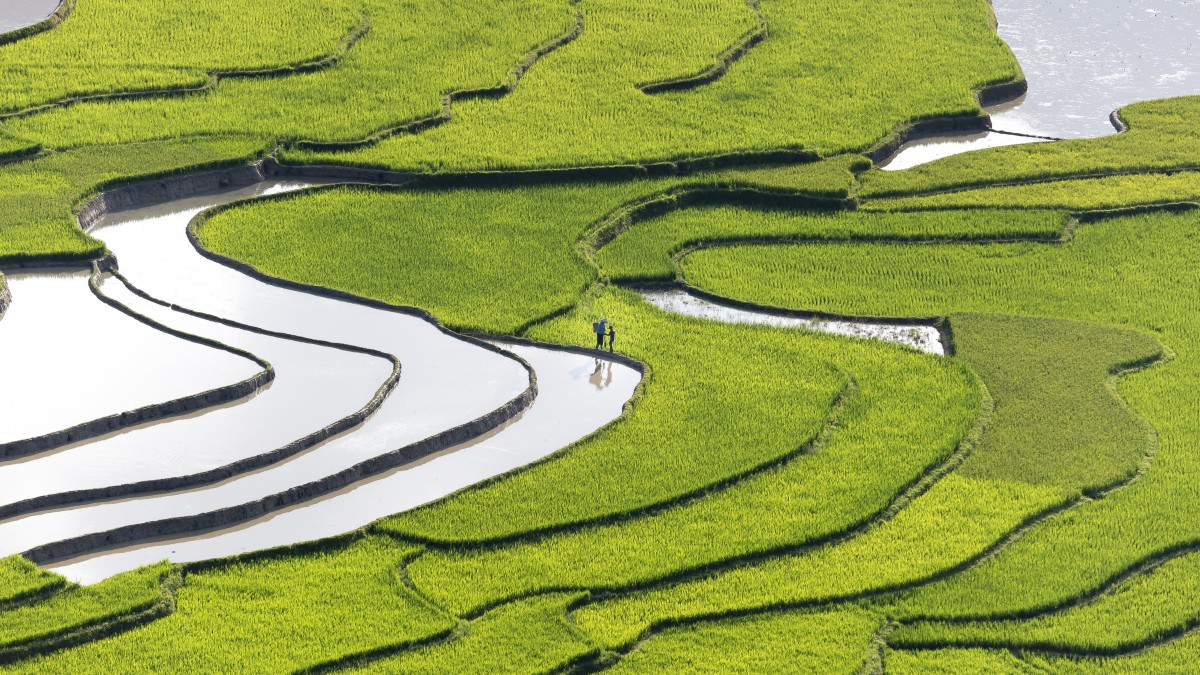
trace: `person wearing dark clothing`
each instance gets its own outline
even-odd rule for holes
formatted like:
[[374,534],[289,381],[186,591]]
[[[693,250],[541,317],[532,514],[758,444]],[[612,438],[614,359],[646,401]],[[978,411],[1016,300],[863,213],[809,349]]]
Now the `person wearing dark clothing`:
[[607,319],[603,319],[593,324],[593,329],[596,335],[596,349],[601,350],[604,348],[604,341],[606,333],[606,328],[608,324]]
[[611,323],[608,328],[608,350],[610,353],[613,352],[613,344],[615,340],[616,333],[615,328]]

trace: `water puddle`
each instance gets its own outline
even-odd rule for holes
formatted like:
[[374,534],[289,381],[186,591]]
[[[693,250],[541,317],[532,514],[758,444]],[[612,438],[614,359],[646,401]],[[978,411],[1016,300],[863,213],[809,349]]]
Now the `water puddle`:
[[[442,452],[327,497],[220,532],[98,555],[56,566],[54,570],[79,583],[95,583],[112,575],[163,559],[188,562],[264,549],[347,532],[383,517],[415,507],[485,479],[533,462],[595,431],[617,417],[639,381],[640,374],[628,366],[597,358],[525,346],[504,346],[530,363],[536,371],[540,394],[525,414],[484,438]],[[136,518],[139,509],[157,513],[187,512],[191,496],[142,499],[124,504],[101,505],[0,524],[0,541],[6,550],[22,551],[33,545],[107,527]]]
[[794,328],[897,343],[928,353],[943,355],[944,351],[938,330],[932,326],[828,320],[777,315],[730,307],[714,303],[679,289],[642,291],[642,297],[664,311],[704,319],[729,323],[764,325],[787,328]]
[[[1018,102],[988,109],[994,130],[1056,138],[1078,138],[1102,136],[1116,132],[1108,118],[1110,112],[1132,102],[1194,94],[1200,89],[1200,0],[1077,0],[1066,2],[1043,0],[993,0],[1000,36],[1007,42],[1024,71],[1029,86],[1027,94]],[[951,135],[904,145],[891,162],[879,166],[892,170],[905,168],[941,157],[977,149],[1038,140],[1014,136],[1000,140],[1001,133]]]
[[177,339],[152,328],[97,300],[88,287],[89,272],[12,273],[5,276],[14,300],[0,321],[0,368],[4,372],[0,389],[0,444],[35,437],[85,422],[227,385],[249,378],[261,369],[255,362],[220,350]]
[[61,0],[4,0],[0,10],[0,33],[16,30],[38,23],[46,18],[57,9]]

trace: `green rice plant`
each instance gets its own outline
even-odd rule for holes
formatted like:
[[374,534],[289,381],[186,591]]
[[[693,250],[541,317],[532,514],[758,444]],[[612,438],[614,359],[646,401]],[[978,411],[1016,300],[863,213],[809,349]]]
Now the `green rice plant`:
[[776,209],[754,209],[736,206],[719,206],[681,209],[636,225],[617,237],[597,253],[595,260],[614,281],[672,280],[677,276],[676,256],[692,248],[714,243],[761,240],[941,240],[1003,237],[1024,238],[1058,238],[1066,229],[1066,212],[1009,210],[925,212],[885,214],[848,211],[791,211]]
[[963,622],[919,622],[902,626],[889,637],[889,644],[900,647],[967,646],[1055,650],[1092,653],[1116,653],[1128,651],[1178,635],[1200,623],[1197,601],[1200,596],[1200,554],[1192,553],[1171,559],[1149,571],[1135,576],[1112,592],[1100,595],[1092,601],[1057,612],[1022,620]]
[[164,595],[164,583],[176,570],[168,563],[164,562],[111,578],[93,586],[72,588],[51,596],[44,601],[16,607],[0,613],[0,658],[15,649],[50,642],[60,636],[151,610],[158,606],[165,612],[166,603],[172,600]]
[[[1127,478],[1146,449],[1145,432],[1107,389],[1110,370],[1124,363],[1151,358],[1159,349],[1154,340],[1137,333],[1059,321],[1018,319],[983,315],[956,315],[951,318],[958,355],[978,373],[995,398],[995,410],[978,445],[960,466],[905,508],[859,536],[800,555],[778,557],[667,586],[631,593],[581,608],[574,615],[580,626],[608,645],[623,646],[654,625],[784,604],[809,604],[854,598],[952,573],[1034,516],[1078,497],[1081,492]],[[1069,420],[1044,413],[1055,408],[1073,411]],[[1076,349],[1082,340],[1096,345],[1095,351]]]
[[41,570],[22,556],[14,555],[0,559],[0,609],[14,603],[58,589],[66,584],[66,580],[61,576]]
[[1038,675],[1044,672],[1023,661],[1011,652],[998,650],[946,648],[946,649],[913,651],[897,650],[887,650],[884,654],[885,672],[896,675],[1032,675]]
[[722,621],[701,623],[668,629],[649,638],[607,671],[616,675],[675,672],[726,674],[779,672],[846,673],[859,672],[868,660],[870,643],[882,624],[880,618],[862,611],[846,610],[812,613],[791,612],[759,615]]
[[49,258],[57,260],[88,260],[103,255],[104,245],[80,231],[73,212],[89,197],[105,186],[145,178],[244,162],[263,152],[262,140],[231,137],[104,147],[52,154],[5,166],[0,173],[0,264]]
[[951,572],[1021,525],[1031,515],[1062,502],[1057,489],[1009,481],[968,478],[952,473],[880,526],[845,542],[821,547],[805,555],[773,558],[694,579],[599,601],[575,611],[572,616],[579,626],[601,644],[614,648],[629,645],[655,626],[768,608],[793,605],[808,605],[855,598]]
[[466,624],[461,635],[445,642],[402,653],[397,656],[376,661],[357,671],[367,673],[406,673],[410,674],[445,673],[489,675],[493,673],[510,672],[517,668],[524,672],[550,672],[590,655],[596,651],[583,636],[566,621],[564,616],[566,605],[579,596],[567,594],[549,594],[526,599],[502,606]]
[[788,165],[774,165],[729,169],[724,173],[732,183],[746,184],[771,190],[801,193],[821,197],[840,199],[849,197],[856,184],[856,174],[870,168],[870,161],[860,155],[846,154],[811,163]]
[[507,475],[504,479],[469,488],[445,500],[381,521],[380,531],[437,542],[480,542],[588,522],[604,521],[677,500],[792,455],[817,435],[847,383],[846,376],[817,355],[811,344],[785,332],[769,332],[645,311],[645,304],[632,292],[611,290],[555,320],[549,327],[533,329],[529,337],[587,346],[593,322],[607,317],[619,331],[618,349],[650,366],[641,393],[617,423],[537,464]]
[[517,63],[540,44],[570,31],[575,21],[566,0],[502,1],[487,3],[432,0],[364,0],[351,5],[366,15],[371,30],[360,38],[339,62],[317,71],[270,78],[224,78],[211,90],[184,97],[149,97],[79,104],[10,122],[15,133],[38,140],[48,147],[71,148],[87,145],[181,138],[197,134],[247,133],[274,139],[302,139],[326,141],[354,141],[397,125],[438,115],[443,109],[442,96],[451,92],[515,85]]
[[886,196],[918,194],[960,188],[1071,177],[1200,168],[1200,136],[1195,133],[1200,117],[1200,95],[1135,103],[1120,109],[1120,116],[1129,127],[1127,132],[1100,138],[1006,146],[957,155],[898,171],[872,171],[862,175],[860,196],[873,198]]
[[[1176,356],[1169,365],[1133,375],[1120,382],[1121,395],[1158,433],[1153,465],[1141,479],[1100,499],[1049,518],[991,559],[965,572],[896,597],[885,611],[901,619],[992,618],[1027,615],[1057,607],[1097,590],[1124,571],[1165,553],[1200,542],[1200,529],[1190,514],[1200,509],[1194,478],[1200,470],[1193,448],[1200,436],[1200,402],[1195,385],[1200,369],[1200,334],[1192,307],[1196,291],[1189,272],[1200,255],[1195,234],[1200,217],[1195,211],[1111,218],[1082,225],[1071,243],[952,244],[929,246],[844,246],[767,248],[700,252],[713,257],[688,270],[688,279],[712,289],[754,301],[840,312],[938,314],[961,310],[1052,316],[1137,328],[1156,334]],[[1100,416],[1089,423],[1104,427],[1110,422]],[[737,282],[727,275],[737,269]]]
[[320,549],[228,561],[214,567],[187,572],[177,596],[177,609],[169,615],[110,638],[39,656],[0,668],[4,672],[78,673],[129,671],[208,673],[290,671],[384,647],[392,647],[449,633],[456,623],[418,598],[402,583],[397,570],[414,549],[385,539],[368,537],[328,544]]
[[173,0],[146,0],[132,3],[115,0],[79,0],[66,20],[55,28],[0,47],[0,111],[16,111],[67,98],[101,94],[202,87],[213,73],[261,71],[313,62],[335,51],[347,34],[362,22],[357,0],[288,0],[285,6],[242,0],[212,0],[203,4]]
[[722,78],[697,89],[649,95],[638,89],[639,84],[697,72],[757,25],[758,18],[742,0],[693,0],[684,4],[658,3],[649,5],[633,0],[590,0],[583,5],[587,26],[578,40],[541,60],[511,95],[495,100],[464,101],[455,106],[454,121],[416,135],[395,136],[377,144],[344,154],[295,149],[283,153],[286,161],[351,164],[419,171],[534,168],[635,163],[747,152],[808,149],[829,155],[869,148],[914,119],[980,113],[974,89],[1017,79],[1021,74],[1010,52],[994,32],[991,11],[985,0],[951,0],[935,3],[901,0],[824,3],[818,8],[803,0],[761,0],[771,35],[734,64]]
[[973,189],[925,196],[867,201],[862,207],[867,210],[890,211],[954,208],[1009,208],[1091,210],[1111,209],[1152,204],[1200,200],[1200,172],[1184,171],[1179,173],[1129,175],[1035,183],[1022,185]]
[[1186,673],[1194,671],[1200,654],[1200,633],[1193,632],[1177,640],[1142,651],[1115,657],[1094,656],[1081,658],[1030,653],[1024,654],[1025,660],[1039,672],[1052,672],[1067,675],[1112,675],[1121,674],[1136,675],[1146,673]]
[[250,264],[271,275],[334,288],[393,303],[422,307],[456,330],[510,334],[531,321],[574,303],[582,289],[592,282],[596,274],[577,249],[576,241],[593,221],[620,204],[667,184],[659,180],[592,185],[576,184],[476,190],[390,190],[339,188],[257,202],[225,211],[208,219],[197,229],[202,243],[209,249]]
[[[583,588],[595,590],[640,586],[738,558],[796,546],[832,536],[863,523],[887,509],[897,494],[927,471],[945,461],[968,432],[981,405],[979,385],[962,364],[890,345],[786,329],[741,327],[741,341],[751,345],[792,340],[809,350],[807,360],[828,362],[854,380],[853,388],[839,407],[831,433],[810,450],[772,468],[682,504],[634,518],[574,530],[507,546],[427,552],[409,567],[409,576],[423,592],[455,613],[470,614],[498,601],[548,589]],[[615,297],[606,303],[606,313],[634,316],[658,314],[658,310],[627,297]],[[540,337],[566,341],[579,322],[565,318],[537,330]]]

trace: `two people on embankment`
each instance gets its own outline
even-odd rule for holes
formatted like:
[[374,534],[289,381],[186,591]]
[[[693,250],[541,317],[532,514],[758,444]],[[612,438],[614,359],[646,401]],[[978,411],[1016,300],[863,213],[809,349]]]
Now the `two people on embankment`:
[[616,334],[615,327],[606,317],[598,321],[593,323],[593,328],[596,338],[596,349],[603,350],[606,336],[608,340],[608,351],[613,353],[613,345]]

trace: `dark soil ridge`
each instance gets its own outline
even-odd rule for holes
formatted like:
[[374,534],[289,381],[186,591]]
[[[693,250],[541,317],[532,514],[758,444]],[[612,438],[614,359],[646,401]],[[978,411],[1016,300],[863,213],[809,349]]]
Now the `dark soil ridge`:
[[746,32],[731,46],[718,55],[717,62],[708,68],[694,75],[636,85],[642,92],[650,95],[666,92],[693,89],[714,82],[724,76],[731,65],[748,53],[752,48],[768,37],[768,24],[758,0],[746,0],[746,4],[757,17],[757,25]]
[[[176,594],[182,583],[182,575],[173,569],[164,574],[160,581],[160,597],[123,612],[82,622],[17,641],[0,644],[0,664],[13,663],[118,635],[173,613],[176,607]],[[61,592],[69,593],[70,588]]]
[[387,126],[361,139],[353,141],[334,141],[302,140],[294,141],[291,147],[321,151],[342,151],[371,146],[397,134],[410,133],[414,134],[445,123],[452,119],[452,107],[454,100],[500,98],[514,91],[522,78],[542,57],[573,41],[581,35],[584,29],[584,15],[578,5],[581,0],[570,0],[575,19],[573,25],[567,32],[543,42],[525,54],[512,69],[503,83],[494,86],[455,90],[445,93],[441,97],[439,113]]
[[[377,410],[399,381],[400,363],[393,355],[361,347],[274,332],[222,321],[228,325],[253,332],[339,350],[382,358],[391,362],[392,371],[369,401],[355,412],[283,446],[212,469],[188,475],[166,477],[128,483],[41,495],[0,506],[0,521],[37,512],[137,495],[141,496],[208,485],[267,467],[299,454],[362,423]],[[106,296],[99,289],[99,266],[92,278],[93,291],[101,300],[151,327],[171,335],[192,341],[203,341],[214,346],[220,343],[167,327]],[[216,318],[184,310],[152,298],[142,292],[115,271],[110,273],[138,296],[179,311],[212,320]]]
[[[165,332],[181,339],[217,349],[254,362],[262,369],[250,377],[234,383],[163,402],[154,403],[134,409],[105,416],[42,435],[0,444],[0,462],[45,452],[146,424],[199,411],[208,408],[247,398],[266,388],[275,379],[275,372],[271,364],[251,353],[214,340],[177,331],[138,315],[137,320],[161,332]],[[96,297],[126,314],[133,316],[128,308],[100,293],[97,286],[89,278],[89,288]],[[8,290],[0,290],[0,296]]]
[[[271,68],[241,70],[237,69],[209,71],[202,84],[187,83],[137,90],[118,91],[68,96],[23,108],[0,112],[0,122],[27,117],[56,108],[67,107],[81,103],[115,100],[185,96],[210,91],[216,88],[221,78],[246,78],[253,77],[266,78],[313,72],[327,68],[341,61],[358,40],[370,30],[370,23],[365,15],[360,15],[358,24],[347,33],[331,53],[308,60]],[[75,0],[64,0],[70,3],[73,8]]]

